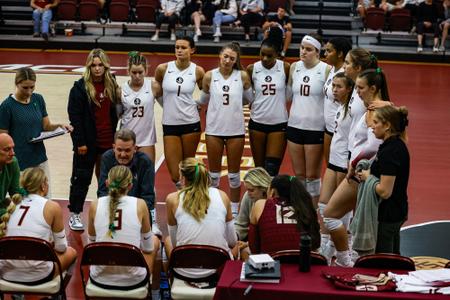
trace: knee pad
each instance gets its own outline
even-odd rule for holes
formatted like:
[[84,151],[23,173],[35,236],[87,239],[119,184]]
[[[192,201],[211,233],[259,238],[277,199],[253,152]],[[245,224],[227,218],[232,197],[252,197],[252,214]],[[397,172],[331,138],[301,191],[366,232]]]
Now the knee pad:
[[240,187],[241,183],[240,178],[240,172],[236,172],[238,173],[228,173],[228,177],[229,183],[230,188],[236,188]]
[[353,215],[352,211],[351,211],[347,213],[341,218],[341,220],[344,226],[348,231],[350,223],[350,222]]
[[220,172],[209,172],[209,174],[211,181],[211,186],[217,188],[219,187],[220,179]]
[[321,183],[320,179],[306,179],[306,186],[305,184],[306,189],[310,194],[312,197],[316,197],[320,195],[320,189]]
[[322,219],[324,219],[324,212],[326,205],[326,204],[319,202],[318,205],[318,211]]
[[265,162],[265,167],[264,167],[269,174],[270,176],[274,176],[278,175],[281,163],[281,159],[277,158],[270,157],[266,157]]
[[337,229],[343,225],[342,221],[340,219],[330,218],[326,218],[326,216],[323,220],[325,226],[329,231],[333,231]]

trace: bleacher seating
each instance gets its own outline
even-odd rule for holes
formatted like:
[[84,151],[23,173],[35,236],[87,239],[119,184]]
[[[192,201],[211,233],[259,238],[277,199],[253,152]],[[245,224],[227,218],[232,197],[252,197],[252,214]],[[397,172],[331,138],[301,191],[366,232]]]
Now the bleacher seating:
[[405,31],[409,32],[411,29],[411,15],[409,9],[398,8],[391,11],[390,14],[388,21],[390,31]]
[[80,0],[79,7],[79,12],[80,20],[85,21],[97,20],[99,17],[99,6],[97,2],[97,0]]
[[383,9],[374,7],[371,7],[367,9],[365,21],[365,28],[368,28],[374,30],[384,30],[385,22],[385,13]]
[[57,17],[55,17],[59,20],[76,20],[77,12],[77,7],[78,5],[77,0],[61,0],[57,8]]
[[109,16],[111,21],[121,22],[125,22],[130,20],[130,4],[128,0],[112,0],[110,4],[109,11]]

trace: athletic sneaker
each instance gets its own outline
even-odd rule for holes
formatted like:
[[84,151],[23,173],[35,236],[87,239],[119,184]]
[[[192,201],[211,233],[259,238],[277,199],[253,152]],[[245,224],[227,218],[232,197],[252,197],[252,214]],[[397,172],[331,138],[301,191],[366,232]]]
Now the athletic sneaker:
[[439,48],[436,46],[433,47],[433,52],[435,53],[439,52]]
[[214,37],[214,41],[213,39],[214,43],[219,43],[220,42],[220,38],[221,37],[218,36]]
[[219,27],[215,30],[215,34],[214,32],[213,37],[221,37],[222,36],[220,27]]
[[76,231],[80,231],[84,230],[84,226],[82,222],[80,214],[78,214],[72,213],[69,219],[69,225],[70,229]]
[[202,33],[200,29],[197,29],[195,35],[200,36],[202,36]]
[[418,46],[417,51],[419,53],[423,52],[423,47],[422,46]]
[[440,46],[439,49],[440,52],[445,52],[445,47],[444,46]]
[[151,41],[158,41],[159,37],[158,34],[154,34],[151,39]]
[[199,38],[198,40],[198,36],[196,33],[193,37],[193,41],[196,42],[198,42]]
[[175,33],[171,33],[170,38],[171,41],[175,41],[176,40],[176,36]]

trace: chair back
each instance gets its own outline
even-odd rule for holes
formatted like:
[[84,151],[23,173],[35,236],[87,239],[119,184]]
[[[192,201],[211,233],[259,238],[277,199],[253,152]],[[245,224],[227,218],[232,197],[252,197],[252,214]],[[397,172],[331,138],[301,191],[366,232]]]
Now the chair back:
[[75,21],[77,13],[77,7],[78,3],[74,0],[62,0],[58,5],[56,9],[57,13],[57,19],[60,20],[68,20]]
[[411,27],[411,15],[409,10],[408,9],[400,8],[396,8],[391,11],[389,19],[389,27],[391,31],[410,31]]
[[99,6],[97,2],[92,0],[81,0],[79,4],[79,10],[80,20],[85,21],[90,21],[97,20],[99,16],[99,12],[100,10]]
[[387,269],[400,270],[405,270],[412,271],[416,270],[414,261],[410,258],[395,254],[380,253],[378,254],[372,254],[360,257],[355,261],[354,267],[367,268]]
[[384,29],[385,21],[385,13],[383,9],[379,8],[372,7],[367,9],[365,23],[365,27],[374,30],[382,30]]
[[[300,259],[300,250],[294,250],[284,250],[278,251],[274,253],[271,255],[273,259],[278,260],[283,264],[298,264]],[[322,255],[316,252],[311,252],[311,264],[314,265],[328,265],[326,258]]]
[[[218,277],[226,261],[230,259],[229,253],[223,249],[218,247],[206,245],[181,245],[183,246],[178,246],[173,249],[169,261],[169,275],[171,278],[176,277],[185,280],[201,282],[214,276]],[[215,269],[216,273],[205,278],[198,278],[194,279],[190,278],[186,278],[180,274],[176,273],[175,268],[213,269]]]
[[[8,236],[0,239],[0,260],[26,260],[49,261],[54,263],[59,273],[59,277],[60,277],[58,294],[62,295],[65,299],[65,286],[68,282],[68,280],[64,281],[63,274],[59,260],[51,244],[45,240],[33,237],[17,236]],[[25,288],[23,293],[27,293],[29,289]],[[36,294],[46,294],[44,293],[36,292]],[[23,287],[27,287],[25,283]]]
[[126,2],[121,1],[123,0],[114,0],[110,3],[109,12],[111,21],[120,22],[125,22],[129,20],[130,12],[130,7],[128,1]]

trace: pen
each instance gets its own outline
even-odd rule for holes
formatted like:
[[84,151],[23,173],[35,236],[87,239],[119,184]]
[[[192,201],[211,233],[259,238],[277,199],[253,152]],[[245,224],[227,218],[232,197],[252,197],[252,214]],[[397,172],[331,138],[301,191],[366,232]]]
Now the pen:
[[245,296],[247,296],[250,292],[252,290],[253,286],[251,283],[245,290],[243,294]]

